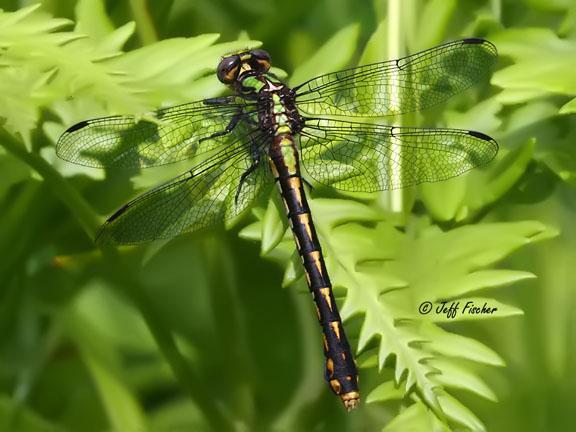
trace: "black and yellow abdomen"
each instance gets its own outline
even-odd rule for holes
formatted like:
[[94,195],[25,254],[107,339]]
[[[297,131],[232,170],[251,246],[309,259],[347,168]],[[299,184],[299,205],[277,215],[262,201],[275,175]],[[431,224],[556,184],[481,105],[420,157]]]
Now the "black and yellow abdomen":
[[341,320],[333,294],[332,288],[303,186],[299,164],[299,156],[293,137],[288,128],[280,127],[269,152],[270,165],[285,205],[288,218],[305,271],[307,282],[317,308],[318,318],[322,328],[324,352],[326,359],[326,377],[333,392],[339,396],[347,409],[355,408],[359,401],[358,378],[355,363]]

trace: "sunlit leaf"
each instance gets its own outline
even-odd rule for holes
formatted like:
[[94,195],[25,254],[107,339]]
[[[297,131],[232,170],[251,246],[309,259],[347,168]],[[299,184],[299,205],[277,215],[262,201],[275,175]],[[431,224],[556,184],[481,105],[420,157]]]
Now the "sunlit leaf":
[[350,61],[355,50],[359,33],[359,26],[355,23],[344,28],[337,33],[328,41],[312,56],[296,70],[293,73],[290,79],[290,85],[298,85],[306,80],[321,74],[331,72],[345,67]]

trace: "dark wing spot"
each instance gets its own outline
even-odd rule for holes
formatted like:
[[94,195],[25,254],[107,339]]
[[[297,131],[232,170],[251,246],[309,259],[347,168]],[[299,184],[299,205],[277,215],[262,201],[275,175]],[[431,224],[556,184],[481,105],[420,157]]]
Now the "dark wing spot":
[[467,38],[462,40],[462,42],[465,44],[482,44],[486,42],[486,40],[479,38]]
[[89,121],[84,120],[86,121],[82,121],[68,128],[65,133],[71,133],[81,129],[89,125]]
[[118,218],[121,214],[125,212],[125,211],[129,206],[129,204],[126,204],[119,209],[112,215],[107,219],[107,222],[111,222]]
[[491,137],[487,135],[480,132],[474,131],[468,131],[468,134],[472,136],[486,141],[490,141],[490,142],[494,141]]

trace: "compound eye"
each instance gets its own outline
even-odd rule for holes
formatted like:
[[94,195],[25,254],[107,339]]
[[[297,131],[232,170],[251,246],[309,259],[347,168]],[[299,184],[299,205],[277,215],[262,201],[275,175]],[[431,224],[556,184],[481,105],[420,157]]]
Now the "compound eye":
[[261,69],[264,71],[268,71],[270,67],[271,61],[270,55],[265,51],[260,49],[256,49],[251,51],[252,58],[255,60],[259,67]]
[[217,76],[220,81],[225,84],[229,84],[233,82],[237,78],[240,68],[240,59],[236,54],[235,56],[225,57],[219,64],[217,70]]

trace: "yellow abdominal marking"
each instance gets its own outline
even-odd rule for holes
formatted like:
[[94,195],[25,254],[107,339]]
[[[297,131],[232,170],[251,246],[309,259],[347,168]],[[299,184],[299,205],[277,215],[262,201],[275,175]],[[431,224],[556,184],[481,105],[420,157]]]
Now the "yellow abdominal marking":
[[341,385],[339,381],[335,379],[331,379],[333,380],[330,380],[330,385],[333,390],[336,394],[339,394],[341,390]]
[[[309,253],[310,254],[308,255],[312,257],[314,261],[314,265],[318,271],[319,274],[322,275],[322,270],[320,258],[320,252],[318,251],[314,251]],[[307,225],[307,228],[309,228],[309,225]]]
[[329,378],[332,378],[334,373],[334,364],[332,359],[330,358],[328,358],[326,362],[326,366],[327,370],[329,373]]
[[299,190],[301,185],[300,178],[298,177],[292,177],[288,179],[288,181],[289,183],[292,188],[292,189],[300,191]]
[[298,203],[299,207],[302,207],[302,199],[300,187],[301,186],[300,179],[297,177],[292,177],[288,179],[288,181],[294,193],[294,195]]
[[338,340],[340,340],[340,331],[339,326],[337,321],[335,321],[330,323],[330,327],[331,327]]
[[300,223],[302,223],[305,227],[308,236],[311,241],[312,239],[312,234],[310,226],[310,217],[308,213],[303,213],[298,216]]
[[332,305],[330,295],[330,288],[329,288],[325,287],[327,288],[322,288],[319,290],[324,299],[328,306],[331,312],[332,310]]

